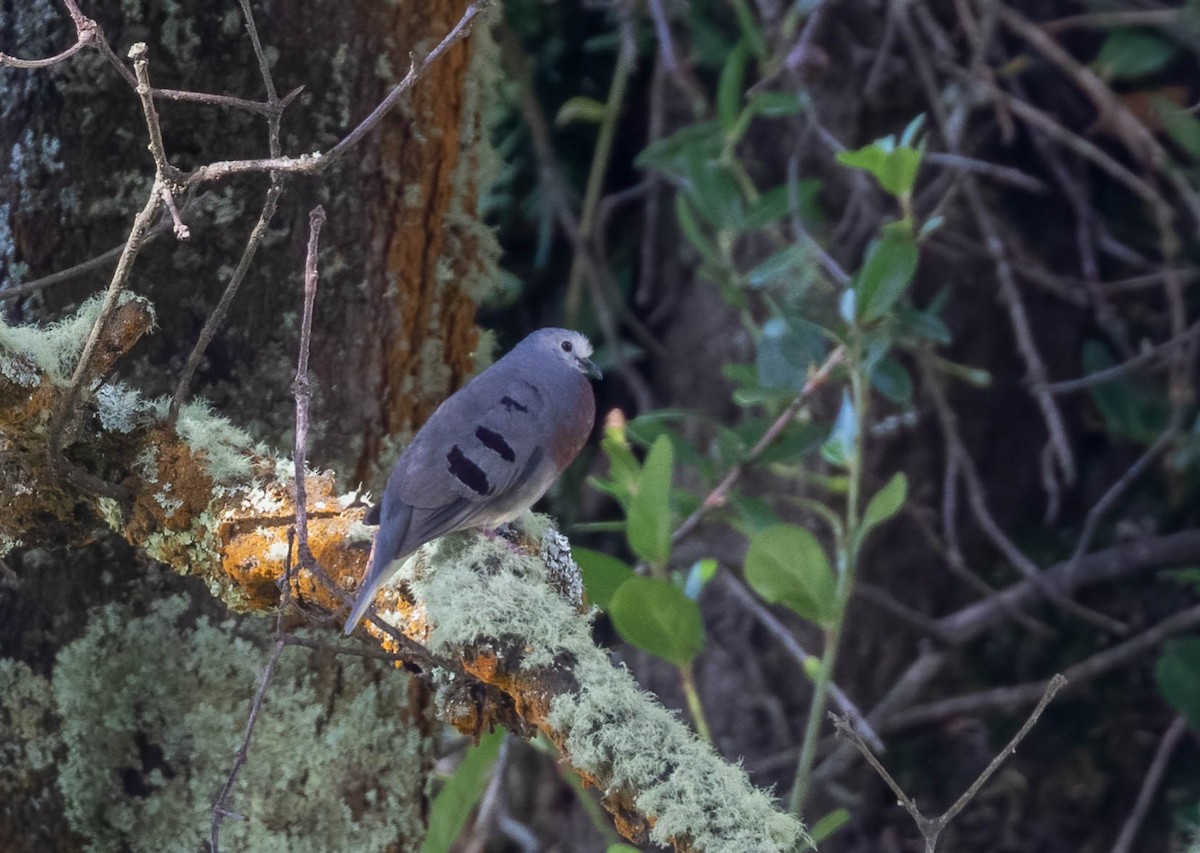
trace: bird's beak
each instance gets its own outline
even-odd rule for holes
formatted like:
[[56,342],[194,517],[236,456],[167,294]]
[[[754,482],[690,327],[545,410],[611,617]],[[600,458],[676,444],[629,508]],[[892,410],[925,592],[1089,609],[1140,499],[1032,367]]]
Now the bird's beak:
[[602,372],[591,359],[578,359],[579,365],[583,372],[590,377],[596,380],[602,380],[603,376]]

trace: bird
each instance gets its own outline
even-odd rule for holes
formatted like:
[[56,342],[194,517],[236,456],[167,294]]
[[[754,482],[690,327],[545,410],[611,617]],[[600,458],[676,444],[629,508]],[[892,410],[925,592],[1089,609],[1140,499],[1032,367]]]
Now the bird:
[[593,346],[584,334],[560,328],[543,328],[528,335],[505,355],[449,397],[433,412],[398,458],[378,505],[379,526],[356,598],[342,632],[349,636],[373,601],[377,591],[393,575],[392,566],[428,542],[455,531],[496,526],[514,520],[539,499],[579,453],[593,429],[596,403],[589,379],[602,379],[602,374],[592,360]]

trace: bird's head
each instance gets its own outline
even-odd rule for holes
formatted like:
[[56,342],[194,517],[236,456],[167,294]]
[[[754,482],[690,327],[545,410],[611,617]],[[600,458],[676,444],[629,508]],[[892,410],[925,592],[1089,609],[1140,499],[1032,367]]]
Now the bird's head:
[[591,360],[593,352],[592,344],[585,335],[571,330],[552,328],[546,328],[531,334],[525,342],[547,356],[561,359],[572,368],[594,379],[601,379],[603,374]]

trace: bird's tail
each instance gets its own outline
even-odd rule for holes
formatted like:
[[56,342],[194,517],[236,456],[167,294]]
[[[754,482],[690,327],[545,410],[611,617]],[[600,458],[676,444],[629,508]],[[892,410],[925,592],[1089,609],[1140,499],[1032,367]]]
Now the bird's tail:
[[373,602],[376,592],[389,579],[393,562],[402,556],[399,551],[410,522],[412,508],[402,504],[399,512],[393,513],[394,518],[385,515],[377,532],[368,563],[368,567],[364,574],[352,609],[343,628],[344,635],[349,636]]

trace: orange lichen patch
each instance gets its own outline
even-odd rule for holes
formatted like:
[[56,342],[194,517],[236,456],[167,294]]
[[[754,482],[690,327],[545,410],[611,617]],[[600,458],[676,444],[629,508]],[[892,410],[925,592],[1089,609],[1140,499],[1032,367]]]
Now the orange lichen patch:
[[54,403],[57,398],[57,390],[46,381],[42,380],[37,386],[29,387],[13,382],[0,382],[0,427],[7,427],[15,435],[33,426],[32,421],[48,421]]
[[130,519],[125,531],[126,538],[135,545],[141,545],[149,535],[172,531],[180,531],[189,528],[195,519],[208,508],[212,498],[212,480],[195,454],[175,433],[157,426],[146,435],[145,444],[148,450],[143,456],[146,461],[144,467],[136,471],[123,483],[135,496]]
[[[294,552],[295,509],[291,492],[276,484],[243,496],[224,508],[220,516],[221,562],[223,572],[242,589],[250,608],[272,606],[278,599],[278,581],[284,574],[290,547],[293,551],[293,562],[298,559]],[[359,577],[366,562],[368,550],[350,536],[352,525],[361,519],[363,508],[342,509],[335,491],[333,475],[327,472],[306,477],[308,544],[313,557],[334,582],[346,589],[347,579]],[[294,574],[294,592],[299,598],[333,612],[341,606],[338,596],[308,571]]]
[[[654,819],[639,813],[634,805],[631,791],[613,791],[601,798],[601,804],[613,818],[615,827],[622,836],[636,843],[644,843],[654,824]],[[675,846],[675,849],[690,849],[690,847]]]
[[154,316],[149,304],[141,299],[131,299],[116,307],[102,331],[89,366],[92,375],[98,377],[106,376],[111,373],[116,361],[135,346],[139,339],[153,328]]
[[222,571],[243,591],[248,607],[265,609],[274,605],[278,601],[279,590],[276,584],[285,571],[285,562],[288,551],[288,528],[281,524],[265,523],[253,528],[247,527],[239,530],[235,527],[223,528],[228,535],[224,538],[221,554]]

